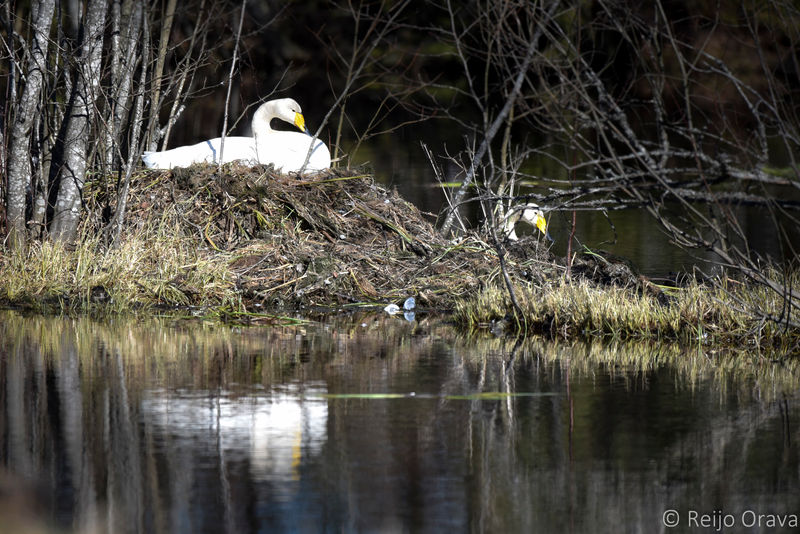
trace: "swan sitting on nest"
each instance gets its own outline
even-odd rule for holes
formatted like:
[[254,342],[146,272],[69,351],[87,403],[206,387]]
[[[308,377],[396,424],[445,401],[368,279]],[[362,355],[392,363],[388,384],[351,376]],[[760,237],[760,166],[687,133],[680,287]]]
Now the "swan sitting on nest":
[[[305,125],[305,121],[298,103],[290,98],[267,101],[257,109],[252,120],[252,129],[253,137],[225,137],[221,163],[240,161],[249,165],[270,164],[284,173],[301,171],[310,147],[314,143],[312,151],[304,170],[309,171],[317,171],[329,168],[331,163],[329,150],[323,142],[312,137]],[[215,138],[192,145],[184,146],[160,152],[144,152],[142,158],[147,168],[168,169],[175,167],[186,167],[196,163],[220,163],[219,155],[222,138]],[[273,130],[270,124],[275,117],[292,124],[305,133]]]

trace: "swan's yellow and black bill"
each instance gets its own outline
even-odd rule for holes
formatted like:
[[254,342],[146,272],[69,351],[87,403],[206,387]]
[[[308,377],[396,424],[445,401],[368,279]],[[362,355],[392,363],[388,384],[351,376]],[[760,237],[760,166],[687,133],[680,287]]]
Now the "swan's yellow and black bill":
[[300,113],[295,113],[294,125],[299,129],[307,133],[308,131],[305,125],[305,121],[304,116]]
[[546,234],[547,232],[547,223],[543,215],[541,214],[537,214],[534,223],[535,221],[535,226],[539,229],[541,233]]
[[547,223],[542,213],[536,214],[535,223],[536,228],[550,241],[554,243],[554,239],[550,235],[547,229]]

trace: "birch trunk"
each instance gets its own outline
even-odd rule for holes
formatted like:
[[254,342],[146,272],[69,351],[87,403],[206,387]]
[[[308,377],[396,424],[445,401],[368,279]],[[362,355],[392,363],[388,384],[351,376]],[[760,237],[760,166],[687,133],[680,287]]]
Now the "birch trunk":
[[[114,162],[121,162],[121,155],[120,150],[123,146],[123,133],[131,102],[131,90],[133,77],[138,59],[137,55],[140,38],[140,23],[142,15],[142,2],[126,0],[121,4],[120,0],[115,0],[112,6],[112,18],[115,30],[112,34],[112,82],[111,86],[112,94],[110,126],[107,130],[106,146],[111,148],[107,153],[106,163],[114,169]],[[119,29],[121,16],[130,21],[123,30]]]
[[31,188],[32,174],[30,155],[30,148],[32,127],[38,115],[38,106],[43,85],[49,41],[49,35],[55,7],[55,0],[41,0],[34,6],[33,23],[34,32],[27,78],[19,107],[15,115],[11,131],[8,164],[7,211],[8,237],[11,247],[25,247],[26,229],[25,219],[27,190]]
[[57,241],[70,242],[75,236],[80,216],[83,189],[87,164],[87,153],[94,114],[95,103],[99,86],[104,29],[107,6],[105,0],[90,0],[87,9],[85,21],[83,25],[83,37],[74,89],[71,98],[71,106],[64,141],[64,165],[61,170],[58,193],[54,215],[50,230],[52,237]]
[[[143,114],[144,96],[140,91],[135,98],[135,105],[134,116],[132,120],[132,127],[133,131],[130,140],[127,162],[125,166],[125,177],[119,189],[116,208],[114,214],[105,230],[107,240],[111,246],[116,246],[125,216],[131,176],[135,163],[139,158],[139,140]],[[141,87],[145,87],[147,77],[150,51],[147,38],[143,39],[142,62],[139,85]],[[140,8],[137,12],[143,26],[143,32],[146,37],[149,33],[147,15]]]
[[113,169],[113,163],[115,159],[115,154],[116,144],[115,140],[116,126],[114,119],[119,103],[119,95],[120,91],[119,76],[121,65],[120,36],[121,0],[112,0],[111,4],[110,19],[109,23],[111,27],[110,43],[111,71],[111,91],[108,100],[105,121],[110,127],[105,127],[105,153],[104,162],[109,169]]

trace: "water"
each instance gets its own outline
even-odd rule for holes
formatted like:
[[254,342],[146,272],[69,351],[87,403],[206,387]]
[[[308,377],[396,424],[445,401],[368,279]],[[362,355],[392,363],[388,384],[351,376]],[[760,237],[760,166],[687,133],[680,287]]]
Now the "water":
[[409,324],[399,316],[346,316],[331,321],[287,327],[234,328],[195,321],[144,321],[25,317],[0,311],[0,532],[23,532],[43,523],[72,532],[664,532],[668,509],[679,513],[680,532],[704,531],[699,525],[735,521],[733,531],[797,532],[797,528],[768,528],[766,523],[800,513],[798,363],[776,364],[754,356],[735,359],[691,349],[653,345],[614,346],[458,338],[449,326],[429,316]]

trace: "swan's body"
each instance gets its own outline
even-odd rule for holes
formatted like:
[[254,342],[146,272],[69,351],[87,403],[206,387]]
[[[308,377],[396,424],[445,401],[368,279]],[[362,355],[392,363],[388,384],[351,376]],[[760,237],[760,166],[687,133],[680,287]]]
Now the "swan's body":
[[330,154],[326,145],[320,140],[315,140],[307,133],[281,131],[273,130],[270,123],[273,118],[279,118],[307,132],[304,119],[299,105],[294,100],[286,98],[267,102],[258,108],[252,120],[253,137],[226,137],[220,161],[221,138],[216,138],[194,144],[160,152],[144,152],[142,159],[148,168],[167,169],[175,167],[185,167],[195,163],[226,163],[238,161],[248,165],[263,164],[272,164],[278,170],[285,172],[298,172],[302,168],[313,140],[313,150],[305,167],[305,171],[315,171],[330,168]]
[[[176,167],[187,167],[198,162],[218,163],[221,138],[216,138],[192,145],[183,146],[160,152],[145,152],[142,157],[145,164],[148,168],[165,169]],[[224,163],[235,161],[241,161],[246,164],[253,165],[259,163],[256,150],[256,146],[252,137],[226,137],[223,151]]]

